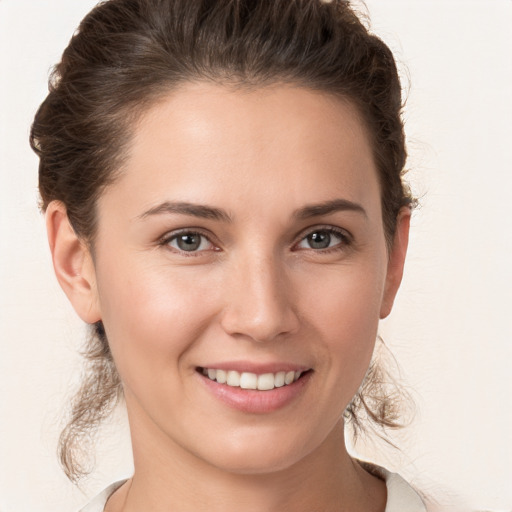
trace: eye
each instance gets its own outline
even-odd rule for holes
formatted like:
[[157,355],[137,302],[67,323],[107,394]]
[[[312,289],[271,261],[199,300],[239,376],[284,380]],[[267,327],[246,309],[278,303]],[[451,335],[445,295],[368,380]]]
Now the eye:
[[346,246],[350,244],[350,240],[347,234],[339,230],[332,228],[324,228],[320,229],[317,229],[311,232],[300,241],[297,247],[303,249],[325,250],[341,246]]
[[171,235],[163,240],[162,243],[180,252],[198,252],[215,249],[215,247],[206,236],[200,233],[191,231],[184,231],[179,233]]

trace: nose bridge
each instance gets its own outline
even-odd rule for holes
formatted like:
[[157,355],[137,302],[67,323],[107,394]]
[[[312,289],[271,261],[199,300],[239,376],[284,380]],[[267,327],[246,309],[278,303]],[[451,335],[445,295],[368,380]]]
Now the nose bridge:
[[229,282],[228,303],[224,312],[222,323],[225,330],[230,334],[244,335],[256,341],[270,341],[279,336],[293,332],[298,328],[298,319],[294,309],[293,298],[290,287],[291,286],[282,262],[272,251],[267,251],[260,249],[245,252],[243,256],[237,259],[234,271]]

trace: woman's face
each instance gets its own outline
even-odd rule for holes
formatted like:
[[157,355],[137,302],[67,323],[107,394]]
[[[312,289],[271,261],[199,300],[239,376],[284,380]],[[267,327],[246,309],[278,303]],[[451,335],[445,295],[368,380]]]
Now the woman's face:
[[122,379],[131,425],[135,451],[158,446],[159,453],[180,453],[224,469],[240,472],[265,472],[286,468],[326,445],[366,373],[376,338],[378,319],[388,313],[400,278],[404,250],[387,251],[382,219],[379,183],[367,136],[352,106],[331,96],[288,85],[237,91],[213,85],[191,83],[172,93],[147,112],[136,127],[134,140],[119,179],[103,193],[98,205],[99,226],[95,247],[92,312],[104,323],[115,362]]

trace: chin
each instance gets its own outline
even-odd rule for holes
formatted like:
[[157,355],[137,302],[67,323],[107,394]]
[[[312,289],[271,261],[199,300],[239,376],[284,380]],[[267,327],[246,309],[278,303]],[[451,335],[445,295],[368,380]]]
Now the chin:
[[208,445],[216,447],[215,451],[208,450],[209,454],[204,452],[202,458],[220,470],[235,474],[246,475],[269,474],[285,470],[293,466],[309,455],[322,441],[321,439],[305,439],[303,435],[294,436],[287,429],[283,428],[277,434],[266,432],[252,432],[252,435],[246,436],[239,434],[230,436],[217,442],[213,441]]
[[241,475],[263,475],[275,473],[286,470],[291,467],[302,459],[303,455],[295,454],[285,454],[277,456],[273,453],[262,454],[261,451],[256,457],[251,453],[241,454],[237,456],[233,455],[223,457],[214,464],[219,469],[229,473]]

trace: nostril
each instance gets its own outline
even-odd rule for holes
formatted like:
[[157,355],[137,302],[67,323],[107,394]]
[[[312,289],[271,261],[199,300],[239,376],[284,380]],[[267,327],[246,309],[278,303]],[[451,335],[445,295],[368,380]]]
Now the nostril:
[[227,334],[240,338],[244,337],[259,342],[266,342],[281,339],[286,335],[297,332],[300,323],[298,314],[294,306],[295,295],[291,293],[289,284],[286,279],[286,274],[275,261],[267,263],[270,258],[268,254],[264,255],[251,253],[247,255],[237,272],[226,285],[228,301],[220,317],[221,326]]

